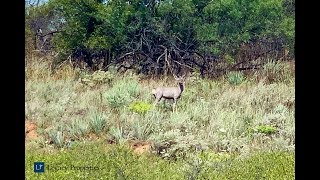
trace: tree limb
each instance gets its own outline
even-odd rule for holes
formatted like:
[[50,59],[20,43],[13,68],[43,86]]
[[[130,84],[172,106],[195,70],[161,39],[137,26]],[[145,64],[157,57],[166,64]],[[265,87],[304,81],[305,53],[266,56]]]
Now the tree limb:
[[172,61],[182,66],[184,66],[188,68],[193,69],[193,68],[185,64],[183,64],[177,61],[174,60]]

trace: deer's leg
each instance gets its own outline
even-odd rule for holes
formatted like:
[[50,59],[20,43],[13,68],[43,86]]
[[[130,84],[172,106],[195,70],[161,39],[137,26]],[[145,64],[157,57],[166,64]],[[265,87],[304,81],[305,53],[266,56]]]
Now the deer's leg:
[[156,105],[161,99],[161,96],[160,98],[156,98],[154,104],[155,107]]
[[174,97],[173,107],[172,105],[173,109],[173,113],[175,111],[176,107],[177,98],[176,100]]

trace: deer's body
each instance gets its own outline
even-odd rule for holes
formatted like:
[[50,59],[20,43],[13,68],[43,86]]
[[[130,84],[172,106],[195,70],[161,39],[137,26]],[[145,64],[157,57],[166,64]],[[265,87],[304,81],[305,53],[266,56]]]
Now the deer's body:
[[165,99],[173,99],[174,101],[173,105],[173,109],[174,109],[177,101],[181,96],[182,93],[184,89],[184,79],[180,78],[176,78],[176,79],[178,82],[178,86],[176,87],[159,87],[155,89],[152,90],[152,94],[153,94],[155,98],[155,102],[154,105],[156,105],[162,98]]
[[159,87],[155,89],[152,90],[152,93],[156,99],[160,101],[162,99],[160,98],[169,99],[179,99],[183,91],[183,84],[179,84],[179,86],[177,87]]

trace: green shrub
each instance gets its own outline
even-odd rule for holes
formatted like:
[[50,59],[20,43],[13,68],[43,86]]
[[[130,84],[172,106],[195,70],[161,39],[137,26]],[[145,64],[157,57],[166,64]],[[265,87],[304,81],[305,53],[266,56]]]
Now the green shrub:
[[129,95],[130,96],[134,98],[137,98],[139,95],[141,91],[141,88],[138,82],[134,79],[132,80],[127,82],[127,86],[125,87],[127,91],[127,92]]
[[111,89],[104,93],[104,96],[107,101],[107,102],[111,108],[118,108],[122,107],[126,105],[135,99],[140,93],[141,89],[137,81],[135,80],[121,79],[123,80],[119,80]]
[[86,119],[82,119],[80,120],[76,119],[72,121],[70,125],[67,126],[68,131],[72,138],[79,139],[80,139],[90,131],[90,127],[88,121],[84,120]]
[[106,126],[107,121],[106,123],[106,121],[108,117],[107,117],[103,114],[95,112],[96,113],[93,113],[91,117],[89,122],[91,127],[95,133],[98,133],[102,132],[102,131]]
[[49,131],[48,135],[50,139],[51,139],[53,143],[56,147],[60,148],[64,146],[64,135],[62,131],[54,129],[51,129],[53,130]]
[[273,134],[277,132],[277,129],[276,128],[269,125],[261,125],[257,127],[256,126],[256,131],[260,133],[262,133],[268,135]]
[[244,75],[242,74],[244,73],[238,72],[230,72],[227,74],[228,82],[232,85],[238,85],[242,83],[245,79]]
[[151,109],[152,105],[148,103],[144,102],[133,102],[135,103],[131,103],[129,107],[130,110],[137,113],[142,114],[144,114]]
[[118,108],[123,106],[128,103],[129,99],[128,101],[128,96],[127,96],[124,94],[119,94],[121,93],[117,90],[113,90],[115,91],[108,91],[110,92],[105,94],[107,95],[105,96],[109,106],[112,108]]
[[126,139],[123,128],[121,127],[116,127],[112,126],[109,131],[109,133],[114,140],[120,144],[123,144],[126,140]]

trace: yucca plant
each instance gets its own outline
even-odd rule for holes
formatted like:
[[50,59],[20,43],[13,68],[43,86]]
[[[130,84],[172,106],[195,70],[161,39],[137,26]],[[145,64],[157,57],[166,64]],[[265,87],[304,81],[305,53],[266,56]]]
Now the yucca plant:
[[114,139],[114,140],[120,144],[123,144],[126,140],[124,133],[124,131],[122,127],[116,127],[112,126],[109,131],[109,133]]
[[105,127],[106,127],[107,123],[106,121],[108,117],[104,114],[95,112],[94,111],[91,115],[89,123],[92,129],[95,133],[99,133],[102,132]]
[[132,80],[128,82],[127,83],[126,87],[125,87],[127,91],[130,96],[135,98],[138,97],[141,91],[141,88],[138,82],[134,80]]
[[54,129],[56,130],[51,130],[48,134],[49,137],[52,141],[54,145],[60,148],[64,146],[64,133],[63,135],[62,131],[58,130]]
[[89,133],[90,128],[89,127],[89,123],[83,119],[84,120],[75,120],[71,123],[72,124],[68,126],[68,130],[71,136],[77,139],[79,139],[88,133]]
[[230,72],[230,74],[229,72],[227,76],[228,78],[228,82],[233,85],[238,85],[242,83],[245,79],[244,75],[242,74],[244,73],[238,72]]

